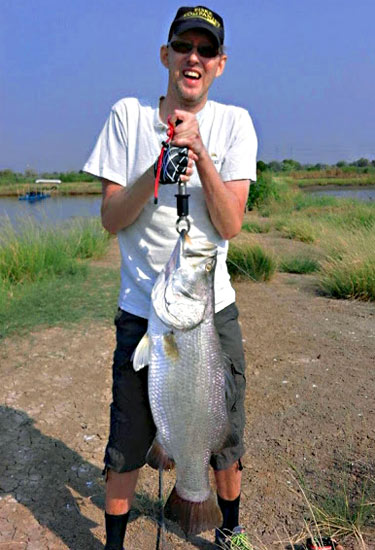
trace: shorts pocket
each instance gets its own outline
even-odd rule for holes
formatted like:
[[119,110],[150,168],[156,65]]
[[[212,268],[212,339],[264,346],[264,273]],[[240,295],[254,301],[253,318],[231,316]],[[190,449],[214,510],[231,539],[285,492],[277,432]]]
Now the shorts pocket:
[[113,360],[114,367],[128,368],[132,366],[131,359],[134,351],[142,337],[146,333],[148,324],[147,320],[136,316],[132,314],[119,309],[115,317],[114,323],[116,327],[116,347]]
[[242,363],[236,366],[235,362],[231,359],[228,355],[224,354],[225,366],[225,388],[227,407],[228,411],[236,411],[239,402],[242,407],[245,392],[246,382],[246,378],[243,369]]

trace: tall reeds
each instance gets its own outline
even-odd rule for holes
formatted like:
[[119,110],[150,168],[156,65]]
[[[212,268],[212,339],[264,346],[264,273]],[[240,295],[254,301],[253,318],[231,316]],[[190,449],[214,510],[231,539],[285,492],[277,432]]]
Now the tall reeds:
[[327,240],[326,244],[328,255],[326,260],[322,266],[319,275],[319,282],[322,289],[326,294],[336,298],[354,298],[362,300],[371,301],[375,301],[375,235],[373,230],[365,229],[348,234],[342,231],[333,235]]
[[100,226],[100,221],[96,219],[81,219],[62,226],[41,226],[30,220],[21,221],[16,228],[9,223],[2,225],[0,240],[0,283],[3,288],[11,285],[42,280],[48,278],[72,274],[84,268],[79,260],[91,257],[100,256],[106,249],[109,236]]

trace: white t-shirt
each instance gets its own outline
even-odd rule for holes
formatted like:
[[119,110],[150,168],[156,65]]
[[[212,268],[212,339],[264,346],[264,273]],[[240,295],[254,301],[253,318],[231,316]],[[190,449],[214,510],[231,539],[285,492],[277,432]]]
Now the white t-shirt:
[[[177,190],[175,185],[160,185],[158,206],[151,197],[134,223],[117,233],[122,258],[121,273],[121,284],[118,305],[122,309],[146,319],[149,315],[151,291],[157,276],[168,260],[178,238],[175,226],[177,215],[175,194]],[[114,105],[94,148],[83,170],[129,188],[154,163],[160,153],[162,141],[166,139],[167,126],[160,120],[158,107],[144,105],[134,98],[124,98]],[[241,108],[208,101],[197,115],[202,139],[223,181],[240,180],[256,180],[256,163],[257,139],[251,119],[247,111]],[[189,216],[191,223],[189,235],[192,239],[208,240],[218,245],[217,265],[215,275],[215,310],[219,311],[235,301],[235,294],[231,285],[226,265],[228,241],[223,240],[211,223],[196,167],[187,186],[189,197]]]

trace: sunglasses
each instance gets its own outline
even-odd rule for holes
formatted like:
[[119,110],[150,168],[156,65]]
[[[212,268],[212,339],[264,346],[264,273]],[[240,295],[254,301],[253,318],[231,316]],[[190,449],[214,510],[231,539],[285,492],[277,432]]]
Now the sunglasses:
[[196,47],[192,43],[178,40],[174,40],[167,43],[177,53],[185,54],[190,53],[196,48],[197,52],[202,57],[209,58],[213,58],[217,56],[219,52],[219,48],[216,46],[208,44],[200,44]]

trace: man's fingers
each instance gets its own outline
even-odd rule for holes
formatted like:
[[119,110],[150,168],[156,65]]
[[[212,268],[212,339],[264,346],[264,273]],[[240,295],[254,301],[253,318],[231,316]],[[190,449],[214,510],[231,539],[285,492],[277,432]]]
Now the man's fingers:
[[194,164],[198,159],[197,155],[190,149],[188,151],[188,165],[190,165],[190,162],[192,167],[194,166]]

